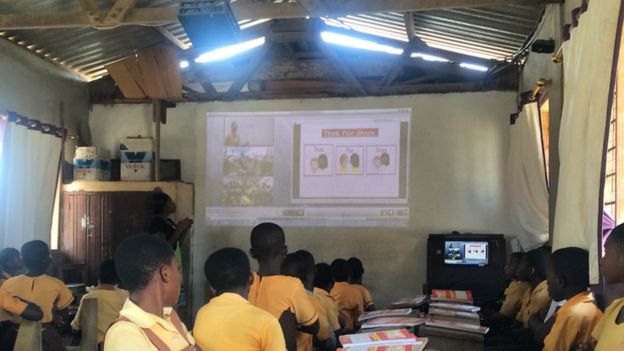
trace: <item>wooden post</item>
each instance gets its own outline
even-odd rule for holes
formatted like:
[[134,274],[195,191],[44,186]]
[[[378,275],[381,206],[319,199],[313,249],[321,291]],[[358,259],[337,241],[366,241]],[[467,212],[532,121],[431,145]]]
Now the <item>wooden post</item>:
[[160,181],[161,177],[160,172],[160,159],[161,155],[160,151],[161,139],[161,109],[162,107],[160,99],[152,99],[153,111],[153,120],[155,124],[155,149],[154,172],[154,181]]

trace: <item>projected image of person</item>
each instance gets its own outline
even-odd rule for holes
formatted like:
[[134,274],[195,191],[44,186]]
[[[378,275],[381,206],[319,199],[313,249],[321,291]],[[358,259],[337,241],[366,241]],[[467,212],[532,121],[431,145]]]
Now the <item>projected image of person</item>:
[[385,153],[382,153],[380,157],[381,163],[382,165],[386,167],[390,165],[390,156],[388,153],[384,152]]
[[230,125],[230,131],[228,135],[226,136],[225,141],[225,146],[239,146],[240,144],[240,137],[238,134],[238,126],[237,122],[233,121]]
[[378,169],[382,167],[382,162],[380,156],[375,156],[373,159],[373,164],[375,169]]
[[226,148],[223,166],[224,174],[226,176],[273,176],[273,149],[269,147],[229,147]]
[[360,172],[360,158],[358,154],[357,153],[353,153],[352,155],[351,153],[350,161],[352,168],[352,173],[357,174],[361,173]]
[[273,196],[272,190],[273,186],[273,178],[269,177],[263,177],[261,178],[225,178],[222,196],[223,205],[236,206],[241,206],[245,207],[250,206],[266,206],[272,204]]
[[323,153],[318,156],[318,165],[320,170],[324,170],[328,168],[328,158],[326,154]]
[[309,165],[310,169],[312,172],[313,173],[317,173],[320,167],[319,164],[319,160],[316,158],[312,158]]
[[349,164],[349,156],[345,153],[344,153],[340,155],[339,160],[340,170],[338,171],[342,174],[343,174],[347,173],[348,169],[347,168]]

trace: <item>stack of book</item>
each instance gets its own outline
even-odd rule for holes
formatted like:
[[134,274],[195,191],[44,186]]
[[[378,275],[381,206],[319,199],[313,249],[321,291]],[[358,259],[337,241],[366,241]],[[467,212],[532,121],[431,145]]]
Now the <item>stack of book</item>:
[[402,309],[381,310],[368,312],[366,312],[357,318],[360,322],[365,321],[371,319],[383,317],[389,317],[406,316],[412,313],[412,308],[406,308]]
[[396,309],[397,308],[407,308],[418,307],[422,305],[426,302],[428,296],[424,295],[419,295],[421,296],[410,297],[406,297],[394,302],[390,305],[390,308]]
[[430,308],[438,308],[443,309],[460,311],[467,312],[471,312],[475,313],[481,311],[480,307],[476,306],[456,303],[435,302],[430,304]]
[[433,301],[438,301],[460,303],[469,304],[473,304],[474,302],[473,296],[471,291],[453,290],[437,290],[432,290],[431,299]]
[[468,312],[450,309],[431,307],[428,312],[430,316],[435,317],[433,316],[438,316],[458,318],[470,320],[480,320],[479,314],[475,312]]
[[412,328],[425,323],[426,318],[404,316],[402,317],[386,317],[376,318],[366,321],[361,327],[362,329],[383,328]]
[[435,327],[447,329],[454,330],[469,332],[481,334],[486,334],[489,332],[489,328],[482,326],[473,324],[440,320],[432,318],[426,321],[425,325]]
[[391,330],[367,333],[345,335],[338,337],[343,346],[342,350],[353,351],[422,351],[426,345],[428,340],[423,338],[419,338],[405,329]]

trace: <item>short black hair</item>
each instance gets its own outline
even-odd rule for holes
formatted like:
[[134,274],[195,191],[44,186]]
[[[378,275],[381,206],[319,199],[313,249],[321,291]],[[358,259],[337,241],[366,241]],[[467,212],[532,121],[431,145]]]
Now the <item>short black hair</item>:
[[283,275],[299,278],[303,282],[305,281],[307,274],[304,261],[301,255],[299,255],[296,253],[291,253],[286,256],[282,262],[281,267],[280,273]]
[[536,276],[542,280],[546,279],[546,269],[548,261],[551,255],[550,248],[544,246],[539,248],[531,250],[526,253],[524,258],[527,262],[529,267],[533,268]]
[[251,274],[250,264],[247,254],[238,248],[223,248],[210,255],[206,261],[204,267],[205,276],[209,284],[219,293],[228,291],[232,291],[238,288],[244,287],[248,284]]
[[325,263],[317,263],[314,268],[315,275],[314,280],[314,287],[320,288],[322,289],[326,289],[333,284],[334,280],[331,268],[329,264]]
[[308,251],[304,250],[299,250],[294,253],[298,255],[299,255],[301,259],[302,260],[306,270],[313,273],[315,262],[314,256]]
[[12,259],[20,256],[20,252],[17,249],[10,247],[9,248],[5,248],[0,251],[0,266],[3,266]]
[[525,256],[525,252],[513,252],[510,256],[510,262],[512,262],[514,261],[518,263],[519,264]]
[[102,284],[110,284],[112,285],[119,284],[119,278],[116,271],[115,265],[115,261],[112,259],[107,259],[100,264],[99,269],[99,282]]
[[150,208],[153,214],[162,214],[164,211],[169,201],[171,201],[171,200],[170,196],[163,192],[154,192],[151,197],[150,202]]
[[350,274],[351,279],[361,279],[365,271],[362,263],[361,260],[356,257],[352,257],[347,260],[347,261],[350,271],[351,276]]
[[22,260],[24,264],[29,270],[42,271],[46,269],[50,262],[50,253],[48,245],[44,242],[40,240],[34,240],[24,243],[21,248],[21,252]]
[[589,254],[587,250],[576,247],[569,247],[560,249],[551,254],[550,260],[551,266],[556,274],[565,277],[566,283],[570,286],[585,289],[589,286]]
[[283,229],[278,225],[270,222],[266,222],[255,226],[252,230],[250,239],[252,250],[257,259],[262,260],[271,258],[278,254],[285,246],[285,235]]
[[607,239],[607,240],[611,242],[617,246],[619,251],[622,251],[624,254],[624,223],[622,223],[614,228],[609,235]]
[[331,264],[331,268],[333,276],[336,282],[345,282],[349,280],[350,276],[350,269],[348,264],[346,260],[339,258],[334,260]]
[[136,234],[130,236],[121,242],[115,253],[115,267],[118,275],[123,287],[131,292],[137,291],[145,288],[153,277],[156,271],[164,265],[169,265],[174,256],[174,252],[171,246],[164,240],[154,235],[146,234]]

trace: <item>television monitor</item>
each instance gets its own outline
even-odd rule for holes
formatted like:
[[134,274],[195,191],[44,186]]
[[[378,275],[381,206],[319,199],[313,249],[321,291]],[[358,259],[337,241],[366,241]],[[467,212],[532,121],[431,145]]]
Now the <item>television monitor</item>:
[[467,265],[484,266],[488,264],[489,260],[488,241],[445,241],[444,256],[444,264],[461,265]]

